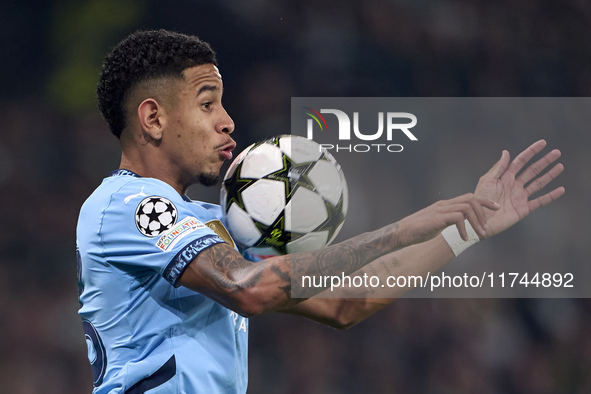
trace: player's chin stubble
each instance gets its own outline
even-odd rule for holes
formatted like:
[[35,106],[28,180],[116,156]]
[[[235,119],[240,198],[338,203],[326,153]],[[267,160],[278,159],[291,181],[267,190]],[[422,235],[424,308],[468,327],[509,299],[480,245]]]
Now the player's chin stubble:
[[217,174],[215,174],[202,173],[198,175],[198,180],[199,184],[201,184],[207,187],[211,187],[216,185],[219,183],[220,179],[220,175],[216,173]]

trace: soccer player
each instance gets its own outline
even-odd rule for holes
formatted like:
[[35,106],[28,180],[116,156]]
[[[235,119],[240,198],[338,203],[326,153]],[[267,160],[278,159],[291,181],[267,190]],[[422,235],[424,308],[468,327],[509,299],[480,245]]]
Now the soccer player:
[[81,207],[77,231],[78,279],[80,310],[94,381],[94,393],[246,393],[247,381],[247,349],[248,317],[274,311],[296,314],[342,329],[359,322],[393,300],[290,298],[293,265],[308,275],[352,274],[368,264],[390,264],[392,273],[421,274],[438,269],[473,242],[503,231],[536,209],[563,195],[561,187],[528,202],[528,196],[540,190],[563,170],[561,163],[540,175],[561,153],[555,149],[533,164],[524,167],[546,144],[539,140],[510,162],[509,153],[504,150],[499,161],[480,180],[474,193],[436,203],[393,224],[318,251],[275,257],[256,263],[243,259],[223,225],[220,206],[191,200],[184,194],[191,184],[213,185],[217,182],[221,165],[232,158],[234,123],[222,106],[223,83],[212,48],[195,37],[160,30],[134,33],[117,45],[104,61],[97,90],[100,110],[114,135],[121,141],[121,167],[109,175]]

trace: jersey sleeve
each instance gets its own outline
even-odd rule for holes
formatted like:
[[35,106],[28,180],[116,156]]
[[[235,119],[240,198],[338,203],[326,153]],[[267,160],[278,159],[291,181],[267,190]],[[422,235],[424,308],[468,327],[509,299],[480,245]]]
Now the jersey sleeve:
[[109,202],[103,213],[99,233],[104,258],[110,264],[136,277],[151,275],[154,270],[174,286],[178,288],[178,280],[183,271],[200,252],[224,240],[204,224],[210,219],[208,211],[186,201],[171,187],[163,183],[143,178],[129,182],[112,194]]

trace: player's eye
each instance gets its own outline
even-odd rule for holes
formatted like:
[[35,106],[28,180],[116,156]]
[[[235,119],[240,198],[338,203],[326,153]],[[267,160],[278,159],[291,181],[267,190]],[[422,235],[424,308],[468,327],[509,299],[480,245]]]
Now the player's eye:
[[205,102],[207,103],[203,103],[202,105],[204,109],[210,109],[212,104],[212,102]]

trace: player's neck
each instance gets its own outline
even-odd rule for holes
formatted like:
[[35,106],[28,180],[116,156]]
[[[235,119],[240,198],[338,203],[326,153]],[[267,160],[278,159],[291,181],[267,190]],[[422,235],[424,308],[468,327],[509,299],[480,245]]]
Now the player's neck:
[[171,171],[166,165],[162,165],[156,160],[142,160],[136,157],[131,157],[123,151],[119,168],[131,171],[142,177],[146,177],[158,179],[168,184],[176,190],[180,195],[183,195],[189,187],[184,185],[179,178],[174,176],[174,171]]

